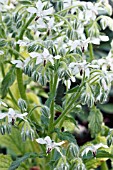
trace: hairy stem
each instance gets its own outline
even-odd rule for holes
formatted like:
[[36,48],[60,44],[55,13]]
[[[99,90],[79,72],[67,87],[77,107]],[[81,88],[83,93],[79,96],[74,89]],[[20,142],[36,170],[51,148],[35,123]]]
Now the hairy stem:
[[54,125],[55,127],[58,123],[62,121],[62,120],[69,111],[72,106],[77,100],[80,96],[81,94],[81,89],[84,84],[83,83],[76,94],[76,96],[72,98],[72,99],[69,103],[68,105],[67,103],[67,106],[62,113],[54,123]]
[[[17,76],[17,81],[20,94],[21,98],[24,98],[22,99],[27,100],[27,98],[24,85],[23,82],[22,75],[22,71],[19,69],[18,68],[16,72]],[[20,39],[22,40],[23,38],[23,36],[26,30],[29,25],[33,20],[35,18],[35,14],[33,15],[32,15],[22,28],[20,32],[19,37],[18,36],[17,40]],[[18,53],[20,49],[19,44],[17,44],[16,47],[17,54],[15,54],[15,58],[17,59],[19,55],[18,54]]]
[[49,133],[53,130],[54,126],[53,127],[54,119],[54,100],[52,100],[50,110],[51,118],[50,116],[49,128],[48,129]]
[[[90,57],[89,62],[90,62],[94,59],[93,48],[92,43],[89,43],[89,51]],[[88,38],[89,37],[87,28],[85,29],[86,33],[86,37]]]

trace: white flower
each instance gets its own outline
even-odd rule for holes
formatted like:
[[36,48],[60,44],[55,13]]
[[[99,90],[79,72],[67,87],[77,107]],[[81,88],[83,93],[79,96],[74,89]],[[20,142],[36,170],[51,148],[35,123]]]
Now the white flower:
[[76,50],[77,47],[80,47],[83,52],[87,50],[88,46],[88,43],[90,43],[90,38],[83,40],[77,40],[73,41],[69,40],[68,44],[69,44],[70,47],[71,45],[71,50]]
[[26,42],[22,40],[18,40],[16,43],[20,45],[18,46],[27,46],[28,42]]
[[82,158],[85,154],[86,156],[90,150],[92,152],[95,157],[96,155],[96,153],[98,149],[102,147],[103,148],[108,148],[108,146],[101,143],[99,144],[94,145],[92,144],[91,146],[87,146],[83,151],[81,154]]
[[11,63],[16,65],[16,68],[21,68],[22,69],[27,65],[30,60],[29,56],[28,58],[23,61],[19,60],[15,60],[11,61]]
[[79,73],[80,75],[84,75],[82,74],[85,73],[85,76],[88,77],[89,77],[90,72],[87,62],[86,64],[86,60],[85,60],[81,63],[77,63],[73,62],[69,64],[69,68],[72,72],[73,75],[77,75]]
[[36,63],[37,64],[44,63],[49,60],[53,65],[54,62],[53,57],[45,47],[43,53],[41,53],[33,52],[29,53],[32,58],[37,58]]
[[76,82],[76,80],[74,76],[71,76],[70,79],[66,80],[64,80],[65,87],[66,85],[69,90],[71,85],[71,80],[72,82]]
[[13,123],[17,120],[15,119],[18,118],[25,120],[23,121],[27,121],[23,118],[29,113],[26,112],[22,114],[21,114],[16,111],[15,111],[11,108],[9,108],[9,111],[4,113],[0,113],[0,119],[2,119],[6,117],[8,117],[8,123],[11,123],[11,121],[13,126],[15,124]]
[[51,139],[49,136],[47,136],[43,139],[44,138],[39,138],[35,140],[40,144],[46,144],[46,153],[48,154],[49,153],[54,149],[56,149],[61,155],[62,156],[63,156],[61,152],[60,151],[59,147],[65,143],[64,141],[57,143],[52,140]]
[[32,14],[35,14],[35,12],[37,16],[40,17],[44,17],[53,13],[53,8],[52,7],[46,10],[43,10],[44,6],[44,3],[41,2],[41,0],[38,0],[37,4],[36,2],[36,7],[28,7],[27,10],[29,12]]

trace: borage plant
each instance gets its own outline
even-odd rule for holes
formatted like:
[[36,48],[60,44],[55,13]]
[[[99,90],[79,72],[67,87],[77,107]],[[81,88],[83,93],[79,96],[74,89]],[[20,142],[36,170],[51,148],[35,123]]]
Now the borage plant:
[[[99,104],[103,104],[108,100],[108,96],[110,91],[113,78],[113,46],[106,57],[106,54],[100,58],[93,49],[100,45],[101,41],[109,41],[109,37],[105,35],[104,31],[107,27],[113,32],[113,20],[110,16],[112,15],[112,9],[107,0],[100,0],[94,3],[81,1],[69,0],[21,0],[17,1],[11,0],[0,1],[0,45],[1,85],[1,98],[0,102],[1,106],[0,119],[0,145],[7,148],[7,155],[0,154],[0,168],[5,167],[10,170],[14,170],[17,168],[21,170],[30,169],[44,170],[48,169],[53,170],[79,170],[94,169],[101,165],[101,170],[108,170],[106,159],[113,159],[112,141],[113,143],[113,132],[103,123],[103,116],[99,108]],[[76,115],[81,116],[84,110],[84,104],[87,109],[89,114],[88,119],[88,126],[93,140],[79,147],[74,135],[74,128],[81,132],[81,127],[75,119]],[[14,161],[13,161],[18,156],[22,156]],[[27,160],[27,165],[24,161]]]

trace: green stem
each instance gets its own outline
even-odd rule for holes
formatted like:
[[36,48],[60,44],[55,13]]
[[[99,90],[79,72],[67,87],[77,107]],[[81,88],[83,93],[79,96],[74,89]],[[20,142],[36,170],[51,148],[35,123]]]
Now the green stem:
[[46,102],[46,104],[49,108],[51,102],[54,98],[56,94],[57,85],[58,79],[58,77],[57,72],[54,77],[54,82],[51,92],[50,90],[50,95]]
[[[89,51],[90,57],[89,62],[90,62],[94,59],[93,48],[92,43],[89,43]],[[85,29],[86,33],[86,37],[88,38],[89,37],[87,28]]]
[[[20,94],[21,98],[24,98],[22,99],[27,100],[27,98],[24,85],[23,86],[22,72],[20,69],[17,69],[16,74],[17,72],[17,81]],[[34,15],[32,15],[22,28],[20,32],[19,37],[18,36],[17,40],[20,39],[22,40],[23,38],[23,36],[27,28],[32,21],[35,17],[35,13]],[[18,43],[16,46],[16,51],[19,52],[20,48]],[[17,59],[18,58],[18,54],[15,54],[15,58]]]
[[[68,114],[72,111],[73,111],[74,108],[76,108],[77,105],[81,103],[79,102],[75,104],[74,107],[71,108],[68,112]],[[60,128],[61,128],[65,118],[65,115],[60,122],[59,127]]]
[[74,104],[79,97],[80,97],[81,93],[81,91],[80,91],[82,87],[84,84],[82,84],[77,93],[75,97],[73,97],[72,102],[71,100],[65,109],[62,113],[54,123],[54,126],[56,126],[65,116],[69,111],[73,104],[73,102]]
[[108,168],[106,162],[102,162],[101,166],[101,170],[108,170]]
[[30,117],[32,112],[37,108],[39,107],[43,107],[41,105],[37,105],[33,107],[29,112],[28,117]]
[[90,57],[90,63],[94,58],[93,51],[93,47],[91,43],[89,43],[89,47]]
[[24,58],[24,56],[23,56],[17,51],[16,50],[9,47],[7,48],[15,55],[21,56],[22,58],[23,60]]
[[17,108],[18,106],[17,102],[12,93],[10,89],[8,90],[10,97],[11,97],[13,102],[16,106]]
[[31,16],[24,26],[23,26],[19,36],[19,39],[23,39],[24,32],[25,32],[27,28],[33,20],[35,18],[36,14],[35,14]]
[[53,132],[54,125],[53,127],[54,119],[54,100],[52,100],[50,110],[51,118],[50,116],[49,128],[48,127],[49,134],[52,130]]

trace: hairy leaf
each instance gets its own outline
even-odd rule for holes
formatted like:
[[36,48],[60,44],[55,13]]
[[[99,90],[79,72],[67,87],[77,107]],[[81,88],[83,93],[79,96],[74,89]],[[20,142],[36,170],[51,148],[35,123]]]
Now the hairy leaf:
[[90,130],[92,138],[93,137],[95,137],[101,130],[101,126],[103,121],[103,117],[101,112],[100,111],[100,110],[95,107],[93,107],[90,112],[90,114],[88,118],[89,122],[89,125],[88,126]]
[[0,170],[8,170],[9,166],[10,166],[12,161],[10,156],[8,155],[6,155],[0,154]]
[[40,156],[36,153],[26,153],[23,157],[15,159],[17,160],[13,162],[10,167],[9,170],[14,170],[19,167],[21,163],[29,158],[34,158]]
[[16,77],[15,74],[15,68],[13,67],[11,67],[9,71],[5,76],[2,82],[1,88],[2,98],[4,98],[6,96],[8,89],[13,83],[14,82]]

